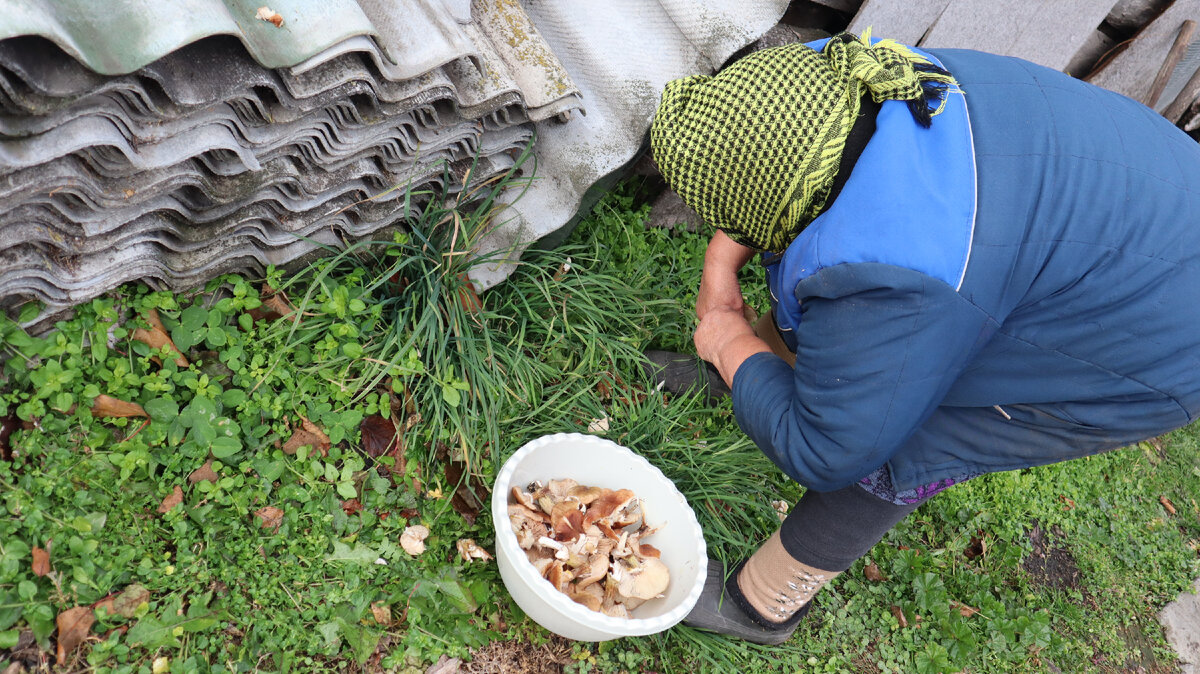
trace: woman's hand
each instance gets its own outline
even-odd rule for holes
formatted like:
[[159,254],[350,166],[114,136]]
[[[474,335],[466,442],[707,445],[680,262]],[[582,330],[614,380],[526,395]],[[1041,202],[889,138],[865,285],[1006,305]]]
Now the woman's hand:
[[753,328],[742,312],[726,308],[712,308],[702,317],[694,334],[694,342],[698,355],[715,366],[727,384],[732,388],[734,375],[741,364],[752,355],[761,352],[770,352],[770,347],[756,335]]

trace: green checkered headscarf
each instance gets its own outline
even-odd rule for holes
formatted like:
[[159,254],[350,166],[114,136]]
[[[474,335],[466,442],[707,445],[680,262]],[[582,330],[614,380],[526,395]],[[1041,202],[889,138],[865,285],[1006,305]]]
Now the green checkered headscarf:
[[876,102],[891,100],[907,101],[916,121],[926,127],[945,105],[945,91],[957,86],[950,74],[892,40],[870,43],[870,30],[858,38],[846,33],[830,39],[821,53],[799,43],[752,53],[714,76],[689,76],[667,84],[650,130],[651,145],[656,164],[672,189],[707,221],[737,241],[758,250],[781,252],[824,208],[836,175],[845,142],[858,115],[862,95],[868,91]]

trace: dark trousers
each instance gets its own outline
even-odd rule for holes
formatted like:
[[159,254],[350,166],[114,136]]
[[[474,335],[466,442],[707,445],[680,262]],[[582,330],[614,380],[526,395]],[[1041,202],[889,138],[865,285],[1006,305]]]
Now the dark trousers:
[[853,562],[867,553],[893,526],[918,507],[920,503],[899,505],[880,498],[855,484],[833,492],[819,492],[808,490],[789,513],[780,530],[782,544],[789,554],[800,562],[822,570],[841,572],[850,567]]

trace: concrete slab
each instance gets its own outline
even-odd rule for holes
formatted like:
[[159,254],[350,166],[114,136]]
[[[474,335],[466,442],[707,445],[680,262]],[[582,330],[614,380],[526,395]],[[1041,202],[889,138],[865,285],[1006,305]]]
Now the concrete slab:
[[1182,674],[1200,674],[1200,579],[1196,579],[1192,592],[1181,594],[1176,600],[1165,606],[1159,616],[1159,621],[1162,625],[1167,639],[1179,656]]

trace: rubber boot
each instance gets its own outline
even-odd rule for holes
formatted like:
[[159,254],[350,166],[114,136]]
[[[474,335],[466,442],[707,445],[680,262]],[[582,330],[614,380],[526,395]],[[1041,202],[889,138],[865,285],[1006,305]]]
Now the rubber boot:
[[645,366],[648,376],[665,390],[676,395],[686,394],[693,391],[703,393],[708,403],[712,405],[731,395],[731,391],[715,367],[695,356],[675,352],[652,350],[644,352],[648,362]]

